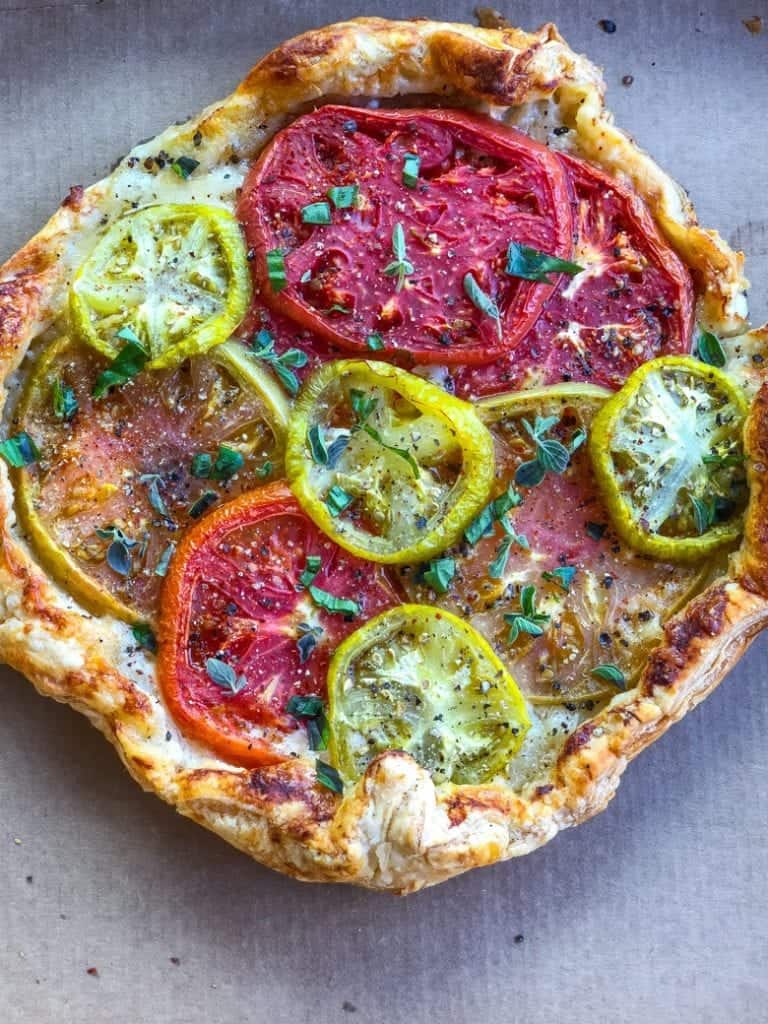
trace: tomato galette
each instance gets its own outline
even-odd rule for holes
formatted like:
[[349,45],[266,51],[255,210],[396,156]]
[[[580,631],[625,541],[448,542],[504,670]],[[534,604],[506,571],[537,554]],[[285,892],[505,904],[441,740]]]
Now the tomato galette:
[[6,387],[3,459],[0,654],[44,692],[81,710],[106,734],[138,782],[261,861],[303,879],[345,881],[404,892],[533,848],[605,806],[627,761],[713,688],[767,619],[768,563],[764,478],[768,461],[768,392],[761,382],[768,330],[748,330],[742,261],[715,232],[700,229],[685,194],[611,121],[597,69],[571,52],[551,25],[534,32],[364,18],[306,34],[265,56],[230,98],[128,153],[107,180],[73,190],[48,224],[0,274],[0,355]]

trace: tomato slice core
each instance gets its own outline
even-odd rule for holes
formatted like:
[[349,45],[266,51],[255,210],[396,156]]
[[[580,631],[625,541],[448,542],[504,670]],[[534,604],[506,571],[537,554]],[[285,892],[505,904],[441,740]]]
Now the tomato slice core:
[[[342,551],[319,531],[299,507],[285,485],[278,483],[244,495],[214,512],[187,535],[173,563],[163,593],[158,676],[172,712],[187,733],[237,764],[254,765],[286,756],[273,746],[300,727],[285,709],[292,695],[325,694],[328,660],[339,642],[366,620],[400,602],[384,571]],[[329,612],[317,603],[299,577],[315,557],[321,564],[311,584],[334,597],[353,599],[360,608],[356,616]],[[233,669],[237,692],[217,684],[209,673],[210,658]],[[304,660],[298,640],[311,628],[316,645]]]
[[524,340],[492,366],[460,368],[455,377],[456,393],[463,397],[483,396],[523,387],[572,381],[585,381],[617,390],[639,365],[660,355],[690,351],[694,310],[693,286],[688,270],[661,236],[645,204],[639,197],[584,161],[560,155],[573,192],[575,242],[573,261],[585,269],[575,277],[564,275]]
[[[276,137],[247,178],[238,212],[255,255],[252,263],[257,291],[264,302],[333,343],[351,351],[365,352],[372,333],[381,336],[384,346],[420,362],[483,363],[514,347],[534,322],[554,285],[508,276],[504,271],[508,242],[515,241],[560,258],[570,258],[572,246],[570,202],[564,173],[556,156],[525,135],[482,118],[449,110],[377,111],[328,106],[296,120]],[[467,274],[499,308],[499,318],[487,315],[465,292]],[[282,289],[269,279],[267,253],[282,251],[288,283]],[[418,177],[409,186],[403,179],[406,153],[419,157]],[[304,209],[319,203],[327,204],[324,223],[306,223]],[[398,271],[397,231],[404,236]],[[350,189],[345,196],[333,191],[341,186]]]

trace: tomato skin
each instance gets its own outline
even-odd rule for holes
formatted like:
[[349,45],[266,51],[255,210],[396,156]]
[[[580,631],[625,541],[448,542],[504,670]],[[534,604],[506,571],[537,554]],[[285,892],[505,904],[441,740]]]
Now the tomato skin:
[[[455,390],[462,397],[479,397],[526,387],[582,380],[616,390],[639,365],[663,354],[683,354],[690,351],[694,321],[694,291],[689,271],[661,235],[646,205],[638,196],[595,167],[571,156],[560,155],[573,194],[574,262],[604,271],[595,273],[574,290],[579,280],[563,275],[553,295],[546,302],[538,319],[516,349],[491,366],[461,368],[455,376]],[[573,337],[573,323],[581,325]]]
[[[366,353],[369,334],[381,333],[388,354],[422,363],[486,363],[515,345],[533,323],[555,285],[512,278],[503,273],[507,242],[515,240],[566,259],[572,250],[570,202],[563,170],[555,154],[523,134],[477,116],[450,110],[377,111],[328,106],[301,118],[282,131],[254,165],[245,184],[238,212],[255,257],[251,263],[258,299],[333,344],[351,352]],[[301,222],[301,207],[324,200],[329,186],[358,183],[363,202],[359,209],[333,210],[331,225],[313,226]],[[394,225],[403,222],[409,257],[415,267],[412,283],[398,292],[394,277],[383,274],[392,257],[391,242]],[[478,311],[464,294],[463,279],[470,271],[484,290],[495,295],[502,312],[503,338],[498,336],[496,322]],[[286,248],[287,287],[275,293],[268,279],[266,252]],[[411,148],[420,152],[422,177],[413,189],[401,182],[402,155]],[[334,305],[349,309],[350,315],[329,312]],[[358,126],[351,134],[343,129],[352,120]]]
[[[284,709],[292,694],[325,693],[325,670],[334,646],[368,617],[400,602],[384,571],[347,555],[321,535],[304,515],[285,484],[279,482],[248,493],[213,511],[184,537],[164,583],[159,631],[158,676],[161,691],[173,716],[187,736],[202,743],[232,763],[253,768],[286,759],[276,744],[299,725]],[[361,614],[353,620],[319,611],[313,613],[313,621],[322,624],[323,638],[300,674],[294,626],[306,618],[306,592],[296,585],[308,553],[322,553],[324,565],[315,582],[340,596],[352,596],[361,604]],[[247,685],[238,694],[226,694],[206,677],[205,658],[220,655],[220,646],[242,658],[232,666],[247,677]],[[261,540],[241,549],[252,557],[240,562],[222,562],[222,550],[236,549],[239,534],[262,527]],[[239,616],[234,610],[225,622],[217,621],[215,587],[227,585],[222,580],[231,582],[231,589],[217,596],[231,604],[242,594]],[[248,736],[253,725],[259,726],[273,740]],[[297,542],[295,550],[281,541],[287,534]],[[267,639],[266,649],[256,650],[260,637]],[[268,547],[271,537],[278,537],[277,548]],[[250,646],[242,651],[241,640]]]

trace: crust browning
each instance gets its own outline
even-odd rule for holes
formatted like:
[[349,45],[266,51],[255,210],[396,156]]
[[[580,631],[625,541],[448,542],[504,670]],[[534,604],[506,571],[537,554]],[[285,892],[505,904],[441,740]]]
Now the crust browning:
[[133,203],[151,202],[160,182],[158,152],[194,152],[202,175],[221,186],[221,200],[233,194],[247,166],[273,134],[297,114],[326,99],[354,101],[417,96],[483,111],[592,162],[630,185],[646,200],[659,226],[695,276],[701,321],[720,334],[736,336],[727,345],[734,364],[756,395],[747,430],[751,495],[743,547],[731,559],[728,577],[716,581],[667,624],[663,642],[651,656],[639,683],[570,735],[549,775],[517,791],[510,786],[435,787],[427,771],[398,751],[377,757],[354,790],[340,797],[318,786],[311,763],[299,758],[257,771],[233,768],[181,736],[157,694],[151,658],[128,673],[131,633],[114,619],[90,617],[40,571],[18,529],[6,469],[0,463],[0,657],[25,674],[41,692],[83,711],[114,745],[130,773],[143,786],[265,864],[307,881],[341,881],[407,893],[474,867],[526,853],[601,810],[613,796],[626,763],[716,687],[768,619],[768,390],[759,367],[768,331],[746,334],[743,261],[715,232],[701,229],[686,194],[615,125],[603,102],[604,86],[597,68],[569,49],[551,24],[532,34],[511,28],[485,29],[427,21],[403,22],[361,19],[314,31],[283,44],[258,63],[232,95],[191,120],[132,150],[108,179],[85,190],[74,189],[41,232],[0,269],[0,380],[9,381],[33,339],[61,322],[71,273],[105,227]]

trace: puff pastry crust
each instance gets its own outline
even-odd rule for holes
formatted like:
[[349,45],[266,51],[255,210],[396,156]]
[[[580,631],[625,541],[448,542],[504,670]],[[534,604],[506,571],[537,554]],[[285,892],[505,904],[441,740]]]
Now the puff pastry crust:
[[730,558],[729,570],[671,619],[638,684],[572,731],[548,766],[519,786],[435,786],[427,772],[402,752],[381,755],[343,800],[316,785],[313,765],[298,758],[259,771],[231,767],[182,737],[158,696],[152,660],[130,654],[130,630],[114,619],[89,617],[42,572],[16,526],[12,490],[4,464],[0,466],[0,657],[27,676],[40,692],[79,709],[104,733],[138,783],[266,865],[307,881],[340,881],[400,892],[413,891],[474,867],[526,853],[607,806],[626,764],[714,688],[768,620],[768,391],[759,368],[768,344],[768,328],[748,332],[742,254],[733,252],[716,232],[699,227],[688,196],[614,122],[604,103],[604,85],[597,67],[571,51],[552,24],[530,34],[514,28],[487,29],[429,21],[398,22],[360,18],[313,31],[285,43],[259,61],[231,96],[128,153],[108,179],[70,194],[44,228],[0,269],[0,375],[6,400],[26,370],[25,355],[38,338],[58,329],[72,272],[104,227],[127,209],[161,197],[155,153],[193,149],[201,165],[194,188],[207,190],[206,201],[231,202],[248,164],[277,130],[298,114],[328,99],[361,102],[409,97],[480,110],[599,165],[644,197],[663,233],[690,269],[696,283],[699,321],[722,336],[732,370],[740,375],[754,399],[747,430],[751,494],[742,548]]

